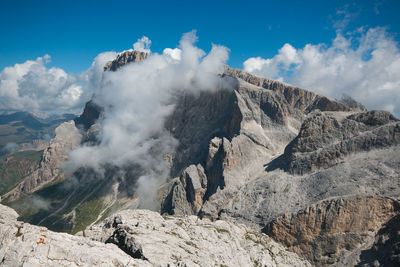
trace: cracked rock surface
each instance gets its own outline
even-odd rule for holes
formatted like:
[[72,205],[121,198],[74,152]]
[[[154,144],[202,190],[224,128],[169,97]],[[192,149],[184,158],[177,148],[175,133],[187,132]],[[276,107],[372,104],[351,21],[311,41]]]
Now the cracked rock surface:
[[231,223],[220,221],[212,222],[208,220],[200,220],[196,216],[182,217],[163,217],[155,212],[144,210],[124,210],[113,216],[108,218],[99,225],[95,225],[75,236],[69,234],[52,232],[45,228],[17,221],[18,214],[10,208],[0,205],[0,266],[255,266],[311,266],[308,261],[304,260],[294,253],[286,251],[283,247],[264,234],[260,233],[250,232],[242,225],[237,226]]
[[[152,265],[171,266],[311,266],[307,261],[302,259],[294,253],[286,251],[283,247],[264,234],[250,231],[243,225],[236,225],[223,221],[217,221],[213,222],[207,219],[202,220],[195,216],[178,217],[174,216],[162,216],[158,213],[146,210],[124,210],[107,219],[100,224],[89,227],[81,235],[96,241],[105,242],[119,233],[124,233],[125,237],[132,237],[137,247],[141,246],[143,255]],[[130,246],[132,239],[126,238],[119,241],[119,246]]]
[[0,266],[101,266],[151,266],[148,262],[130,257],[116,246],[112,244],[106,244],[91,240],[87,238],[49,231],[47,228],[36,226],[17,221],[18,214],[10,208],[0,205]]

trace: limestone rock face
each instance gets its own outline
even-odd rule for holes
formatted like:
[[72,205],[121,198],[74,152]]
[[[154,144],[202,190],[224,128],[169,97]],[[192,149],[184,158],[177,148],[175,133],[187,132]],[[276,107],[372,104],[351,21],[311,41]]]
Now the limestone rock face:
[[294,253],[287,251],[264,234],[249,232],[242,226],[236,226],[227,222],[219,221],[214,223],[207,220],[199,220],[196,216],[184,217],[163,217],[157,213],[144,210],[125,210],[86,230],[79,237],[63,233],[55,233],[44,228],[17,221],[18,214],[10,208],[0,205],[0,266],[148,266],[286,266],[311,266],[306,260],[302,259]]
[[16,220],[18,214],[10,208],[0,205],[0,266],[101,266],[153,266],[146,261],[132,258],[113,244],[106,244],[98,242],[82,237],[61,233],[57,233],[50,231],[43,227],[34,226],[26,223],[20,222]]
[[20,184],[11,191],[4,195],[2,198],[11,201],[17,199],[22,195],[33,191],[43,185],[62,175],[62,171],[60,169],[60,165],[67,160],[69,152],[80,144],[81,139],[81,135],[79,131],[75,126],[74,120],[63,123],[55,129],[55,137],[50,142],[49,146],[44,151],[38,169],[37,169],[26,177],[24,179]]
[[[305,209],[293,214],[286,214],[275,219],[263,229],[266,234],[282,244],[290,250],[308,259],[317,266],[337,264],[342,267],[348,256],[374,236],[379,229],[392,218],[400,213],[400,203],[390,198],[371,197],[357,196],[359,197],[341,198],[324,201],[310,206]],[[383,250],[378,253],[385,253]]]
[[115,60],[106,63],[104,67],[105,72],[106,71],[115,71],[121,67],[131,62],[136,62],[136,63],[140,62],[148,57],[148,53],[147,53],[134,50],[132,51],[126,51],[119,54]]
[[188,168],[186,168],[179,178],[173,181],[173,190],[170,191],[170,196],[163,200],[162,207],[162,211],[167,210],[175,210],[175,213],[180,215],[193,214],[197,214],[201,208],[207,188],[207,178],[204,172],[203,168],[200,164],[196,166],[191,164]]
[[286,147],[284,155],[282,156],[287,165],[288,170],[292,173],[301,174],[312,171],[318,168],[331,165],[337,163],[337,160],[348,154],[392,146],[400,144],[400,122],[389,113],[384,111],[373,111],[361,113],[353,114],[343,119],[335,114],[329,114],[319,113],[305,120],[297,137]]
[[[170,193],[165,199],[162,206],[162,212],[167,212],[173,214],[199,214],[203,216],[213,217],[221,211],[235,194],[236,190],[265,173],[265,166],[284,151],[284,147],[296,137],[302,123],[308,114],[316,110],[344,112],[350,112],[350,108],[336,101],[290,85],[259,77],[227,67],[223,75],[226,84],[231,84],[229,88],[210,93],[203,93],[198,96],[185,95],[178,102],[174,112],[167,120],[166,127],[180,144],[174,154],[171,175],[181,177],[173,180]],[[202,189],[206,191],[203,196],[198,195],[195,201],[186,190],[184,181],[181,176],[186,167],[192,165],[199,165],[203,167],[207,182]]]
[[[122,232],[133,238],[137,248],[142,247],[136,257],[144,257],[152,264],[156,266],[208,266],[310,266],[310,264],[293,253],[286,251],[265,234],[248,231],[243,225],[238,226],[228,222],[222,221],[212,222],[206,219],[202,220],[195,216],[186,216],[182,217],[166,216],[147,210],[125,210],[119,212],[98,225],[91,226],[81,234],[86,237],[96,241],[105,242],[117,232]],[[121,245],[128,245],[130,239],[126,239]]]

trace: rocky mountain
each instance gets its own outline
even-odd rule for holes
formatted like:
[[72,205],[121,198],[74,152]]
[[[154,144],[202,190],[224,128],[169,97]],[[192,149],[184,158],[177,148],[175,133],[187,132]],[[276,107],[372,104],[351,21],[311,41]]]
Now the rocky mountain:
[[[92,225],[80,234],[97,241],[114,243],[131,256],[151,260],[180,264],[181,259],[190,266],[208,258],[219,264],[231,266],[255,264],[282,265],[284,261],[272,261],[258,249],[248,247],[245,231],[254,233],[254,238],[263,244],[273,242],[263,232],[292,252],[316,266],[334,265],[339,266],[397,266],[399,237],[396,231],[399,213],[400,179],[400,121],[386,111],[367,111],[362,105],[347,97],[339,101],[290,85],[226,67],[220,78],[226,86],[214,91],[204,91],[197,94],[187,92],[178,96],[172,113],[166,118],[165,128],[177,141],[177,147],[164,156],[170,169],[170,180],[158,190],[161,214],[168,214],[163,217],[153,212],[125,210],[138,207],[138,196],[134,186],[141,172],[137,166],[129,166],[123,170],[108,165],[105,174],[101,179],[91,179],[94,173],[85,169],[77,170],[78,187],[68,187],[65,181],[54,183],[22,199],[10,203],[28,222],[44,225],[52,229],[76,233]],[[71,132],[82,135],[85,145],[96,145],[103,109],[93,102],[88,102],[82,115],[69,125]],[[105,71],[117,71],[127,63],[144,61],[148,54],[127,50],[105,66]],[[25,202],[39,197],[52,204],[45,209],[23,210]],[[233,257],[221,256],[216,261],[209,249],[215,246],[249,261],[245,262]],[[158,241],[158,248],[171,249],[162,240],[170,240],[178,254],[162,253],[151,245]],[[62,156],[56,158],[64,159],[72,145],[66,145]],[[307,265],[306,261],[285,262],[290,265]],[[98,225],[104,218],[119,210],[124,210]],[[225,229],[235,241],[224,239],[225,231],[216,229]],[[232,241],[240,252],[231,249]],[[52,165],[55,171],[62,161]],[[129,174],[121,180],[120,173]],[[218,243],[219,238],[228,245]]]

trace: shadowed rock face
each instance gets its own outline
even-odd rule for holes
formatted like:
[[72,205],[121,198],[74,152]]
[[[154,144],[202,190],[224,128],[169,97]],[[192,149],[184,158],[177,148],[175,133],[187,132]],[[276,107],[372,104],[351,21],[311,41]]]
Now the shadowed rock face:
[[400,215],[397,215],[391,219],[379,230],[374,239],[371,247],[361,251],[360,256],[360,261],[356,266],[364,267],[375,266],[400,266]]
[[102,111],[102,108],[100,107],[92,101],[90,101],[85,104],[85,107],[83,113],[77,118],[75,120],[77,127],[82,128],[86,131],[90,129],[90,128],[99,118]]
[[293,214],[286,214],[275,219],[263,229],[265,233],[292,251],[304,257],[317,266],[322,266],[335,264],[342,265],[350,254],[369,239],[373,238],[374,234],[387,222],[400,213],[400,203],[390,198],[371,197],[357,196],[359,197],[341,198],[324,201],[310,206],[305,209]]

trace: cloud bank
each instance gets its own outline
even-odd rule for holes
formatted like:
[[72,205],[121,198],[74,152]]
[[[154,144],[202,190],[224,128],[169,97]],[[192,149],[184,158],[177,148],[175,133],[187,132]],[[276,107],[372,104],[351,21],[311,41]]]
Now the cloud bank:
[[296,48],[289,44],[285,44],[274,57],[265,59],[260,57],[250,58],[243,63],[244,70],[254,74],[291,83],[330,97],[339,98],[344,94],[349,95],[371,109],[385,109],[400,117],[400,55],[399,44],[390,37],[384,28],[369,28],[368,30],[361,28],[354,32],[344,35],[339,32],[330,45],[322,44],[308,44],[303,48]]
[[[137,181],[137,193],[143,196],[141,206],[151,209],[154,205],[157,187],[168,179],[169,173],[163,157],[167,154],[173,152],[177,142],[164,128],[165,118],[172,112],[176,96],[184,92],[196,93],[202,90],[219,90],[221,83],[221,78],[217,75],[223,72],[224,65],[228,58],[228,50],[224,47],[214,45],[208,54],[194,45],[197,39],[195,32],[184,34],[180,42],[179,48],[167,50],[175,53],[152,54],[141,63],[131,63],[114,72],[104,72],[100,84],[94,93],[93,101],[98,105],[104,108],[103,116],[100,120],[101,129],[98,135],[99,144],[95,146],[83,146],[71,152],[66,168],[72,170],[82,167],[96,170],[100,175],[106,173],[106,169],[110,166],[115,166],[123,169],[129,166],[139,166],[135,169],[141,169],[141,174]],[[121,176],[130,175],[121,172]]]

